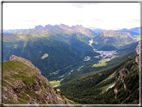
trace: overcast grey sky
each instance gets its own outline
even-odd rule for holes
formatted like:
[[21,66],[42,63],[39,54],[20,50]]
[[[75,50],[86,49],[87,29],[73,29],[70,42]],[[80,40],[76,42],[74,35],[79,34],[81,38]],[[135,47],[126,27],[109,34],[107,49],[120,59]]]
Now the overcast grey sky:
[[14,29],[29,28],[33,28],[37,25],[40,25],[44,26],[48,24],[54,25],[57,24],[65,24],[70,26],[75,25],[82,25],[85,27],[91,27],[100,28],[108,30],[113,29],[129,28],[138,27],[140,26],[140,4],[138,3],[3,3],[3,29]]

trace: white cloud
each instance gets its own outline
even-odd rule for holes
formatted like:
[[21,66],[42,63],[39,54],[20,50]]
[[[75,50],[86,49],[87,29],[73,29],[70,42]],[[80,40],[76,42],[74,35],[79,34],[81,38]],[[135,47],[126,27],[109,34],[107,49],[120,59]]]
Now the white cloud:
[[140,4],[138,3],[96,3],[98,4],[92,3],[71,3],[22,3],[4,3],[3,6],[3,29],[33,28],[37,25],[41,25],[44,26],[48,24],[54,25],[57,24],[62,24],[60,23],[66,24],[70,26],[75,25],[82,25],[85,27],[93,27],[105,29],[127,28],[138,27],[140,24]]

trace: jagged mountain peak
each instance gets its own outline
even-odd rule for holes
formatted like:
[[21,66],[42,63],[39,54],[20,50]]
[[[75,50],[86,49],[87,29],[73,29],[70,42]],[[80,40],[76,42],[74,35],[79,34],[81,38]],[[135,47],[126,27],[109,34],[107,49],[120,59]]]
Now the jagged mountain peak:
[[45,28],[49,29],[53,27],[52,25],[48,24],[49,25],[45,25]]
[[86,36],[93,37],[97,35],[90,29],[86,28],[81,25],[75,25],[77,26],[72,26],[71,29],[77,32],[79,32],[86,35]]
[[59,28],[66,29],[70,29],[70,27],[69,26],[64,24],[60,24],[59,26],[58,24]]
[[[64,24],[56,25],[53,26],[49,24],[47,26],[46,24],[44,28],[42,25],[38,25],[34,27],[36,28],[32,29],[29,29],[20,31],[15,34],[18,35],[23,35],[28,34],[26,35],[32,34],[34,38],[35,36],[39,37],[44,36],[48,37],[52,35],[53,38],[54,38],[53,36],[56,36],[57,38],[56,34],[68,34],[66,35],[70,34],[79,33],[85,35],[83,36],[93,37],[97,35],[90,29],[86,28],[81,25],[71,26],[71,27],[67,25]],[[21,38],[19,39],[21,39],[25,38],[23,37]]]
[[34,29],[40,29],[44,27],[42,25],[38,25],[34,27],[36,28]]
[[82,30],[85,29],[87,28],[85,28],[81,25],[75,25],[70,27],[70,26],[63,24],[59,24],[61,25],[54,25],[57,26],[60,28],[70,30],[75,30],[76,31],[82,29]]
[[75,26],[71,26],[72,29],[83,28],[85,28],[81,25],[77,25]]
[[58,28],[59,29],[60,27],[60,31],[62,29],[66,32],[74,33],[77,32],[85,35],[89,37],[93,37],[97,35],[90,29],[86,28],[81,25],[71,26],[71,27],[67,25],[63,24],[59,24],[61,25],[56,25],[52,28],[55,29],[53,28],[57,29]]

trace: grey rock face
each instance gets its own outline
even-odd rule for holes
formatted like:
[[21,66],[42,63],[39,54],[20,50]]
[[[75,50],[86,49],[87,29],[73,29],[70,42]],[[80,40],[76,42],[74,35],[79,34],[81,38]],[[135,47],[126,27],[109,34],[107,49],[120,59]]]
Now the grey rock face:
[[139,43],[135,49],[137,54],[140,54],[140,41]]
[[[13,103],[14,104],[20,104],[21,102],[27,104],[60,104],[60,103],[57,98],[57,96],[54,90],[50,85],[47,79],[48,78],[43,77],[40,70],[31,63],[31,61],[29,61],[23,58],[13,55],[10,57],[10,61],[14,61],[17,62],[17,61],[23,64],[24,68],[21,67],[13,68],[15,70],[4,71],[3,74],[4,74],[3,79],[4,83],[3,84],[3,102],[7,104]],[[30,72],[24,74],[25,70]],[[30,78],[29,81],[26,81],[27,78]],[[12,72],[18,72],[16,73],[10,73]],[[6,78],[9,77],[10,79],[10,80]],[[5,64],[6,62],[2,63]],[[5,75],[8,74],[9,72],[9,75]],[[26,66],[24,66],[24,65],[28,65]],[[18,77],[15,76],[19,75],[18,76]],[[30,80],[31,78],[31,82]]]

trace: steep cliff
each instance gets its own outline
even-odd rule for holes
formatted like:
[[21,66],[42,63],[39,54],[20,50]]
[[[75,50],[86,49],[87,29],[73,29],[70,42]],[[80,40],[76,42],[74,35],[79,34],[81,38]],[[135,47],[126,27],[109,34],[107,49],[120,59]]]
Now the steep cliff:
[[10,57],[10,61],[5,61],[3,64],[3,99],[3,103],[8,104],[60,104],[60,103],[54,90],[50,85],[48,81],[45,77],[41,75],[41,71],[31,63],[32,62],[21,57],[18,57],[13,55]]

